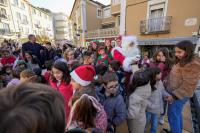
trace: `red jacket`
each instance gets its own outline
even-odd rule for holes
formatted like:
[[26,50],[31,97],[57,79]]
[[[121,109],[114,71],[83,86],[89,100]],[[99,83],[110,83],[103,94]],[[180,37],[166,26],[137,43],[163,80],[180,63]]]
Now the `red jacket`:
[[11,56],[10,57],[6,57],[2,58],[1,62],[3,66],[6,65],[13,65],[15,61],[15,57]]
[[66,83],[62,81],[62,83],[58,86],[57,87],[57,83],[52,81],[51,79],[50,82],[51,87],[52,87],[57,90],[63,95],[65,102],[66,119],[66,123],[67,122],[69,115],[70,111],[69,102],[73,94],[73,89],[71,84],[66,84]]

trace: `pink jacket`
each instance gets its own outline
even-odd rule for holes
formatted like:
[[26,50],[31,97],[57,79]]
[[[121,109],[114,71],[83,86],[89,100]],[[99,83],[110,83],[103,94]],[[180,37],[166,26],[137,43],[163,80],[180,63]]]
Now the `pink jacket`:
[[63,96],[65,101],[65,105],[66,117],[66,122],[67,122],[70,111],[70,107],[68,105],[71,98],[73,94],[73,89],[71,84],[66,84],[66,83],[62,81],[62,83],[58,86],[57,87],[57,83],[52,81],[51,79],[50,82],[51,87],[52,87],[60,92]]

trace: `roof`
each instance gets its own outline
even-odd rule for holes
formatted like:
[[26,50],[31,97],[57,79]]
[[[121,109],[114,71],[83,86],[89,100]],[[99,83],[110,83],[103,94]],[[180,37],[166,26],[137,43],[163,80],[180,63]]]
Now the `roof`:
[[[97,1],[92,0],[88,0],[90,1],[103,7],[103,8],[107,6]],[[71,16],[75,6],[75,3],[78,1],[76,0],[75,0],[73,6],[73,7],[70,14],[69,18],[71,18]],[[109,6],[109,5],[108,4],[108,6]]]

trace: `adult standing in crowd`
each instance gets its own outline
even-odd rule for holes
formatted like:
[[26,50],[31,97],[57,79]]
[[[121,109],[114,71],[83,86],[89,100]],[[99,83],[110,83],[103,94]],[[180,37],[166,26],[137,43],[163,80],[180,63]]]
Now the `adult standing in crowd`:
[[168,83],[169,83],[167,88],[168,92],[170,92],[171,96],[167,99],[170,104],[169,103],[168,110],[168,118],[170,126],[171,132],[172,133],[182,133],[183,125],[182,113],[184,105],[188,101],[190,97],[192,97],[196,88],[196,86],[200,76],[200,58],[196,55],[194,54],[195,46],[189,41],[182,41],[175,45],[175,52],[176,60],[175,64],[172,68],[169,78]]
[[22,51],[23,57],[25,56],[25,52],[27,51],[31,51],[33,54],[34,55],[36,56],[41,63],[40,65],[42,66],[44,63],[44,61],[41,57],[41,53],[44,49],[45,48],[41,45],[37,43],[36,44],[36,39],[35,35],[31,34],[28,36],[29,41],[23,44],[22,45]]

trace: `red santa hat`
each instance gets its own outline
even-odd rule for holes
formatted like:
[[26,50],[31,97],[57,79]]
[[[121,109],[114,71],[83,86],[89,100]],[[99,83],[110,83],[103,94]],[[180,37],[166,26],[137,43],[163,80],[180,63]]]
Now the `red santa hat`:
[[96,74],[93,66],[88,65],[86,66],[81,66],[75,69],[75,70],[70,73],[72,79],[76,81],[75,82],[79,83],[81,86],[87,86],[93,81],[94,77]]

